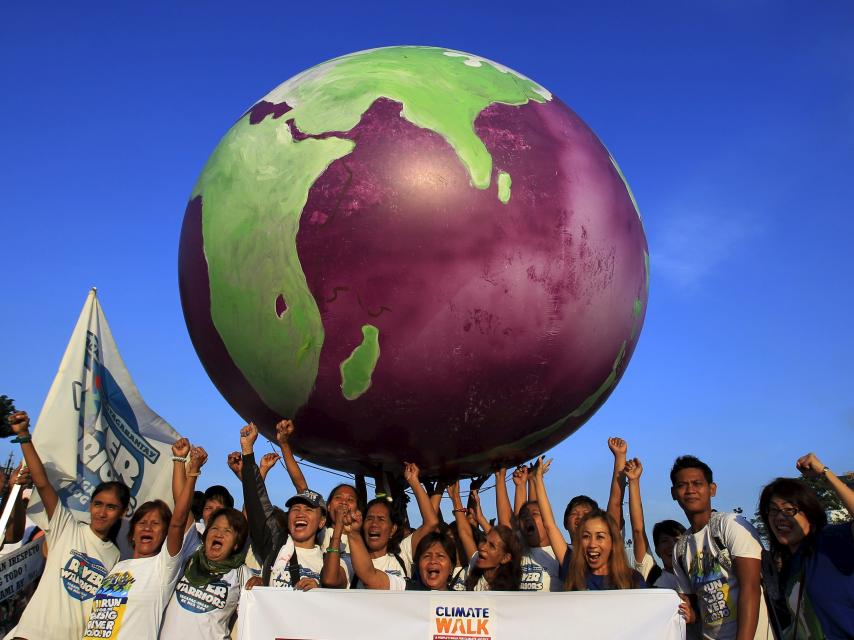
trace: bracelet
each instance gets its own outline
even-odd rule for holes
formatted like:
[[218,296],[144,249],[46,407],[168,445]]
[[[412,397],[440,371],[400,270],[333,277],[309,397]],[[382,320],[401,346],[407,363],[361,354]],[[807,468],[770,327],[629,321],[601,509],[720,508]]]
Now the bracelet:
[[820,474],[826,478],[828,472],[831,471],[829,467],[825,466],[824,466]]
[[191,473],[189,472],[185,474],[188,477],[198,477],[200,476],[200,472]]
[[17,436],[11,440],[12,443],[16,443],[23,444],[32,442],[32,437],[29,433],[21,436]]
[[388,495],[384,492],[376,492],[375,495],[376,498],[386,498],[387,496]]
[[336,547],[329,547],[324,551],[327,553],[339,553],[340,555],[340,550]]
[[456,508],[451,511],[454,513],[467,513],[467,509],[465,508]]
[[175,462],[179,462],[186,463],[187,459],[187,457],[183,457],[175,455],[172,456],[172,461]]

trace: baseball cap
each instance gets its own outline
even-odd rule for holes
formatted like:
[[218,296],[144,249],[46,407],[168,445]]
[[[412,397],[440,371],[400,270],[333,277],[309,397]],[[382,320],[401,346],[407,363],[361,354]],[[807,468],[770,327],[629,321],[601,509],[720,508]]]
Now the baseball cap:
[[285,506],[289,508],[297,503],[305,503],[315,508],[319,508],[326,512],[326,503],[322,496],[318,493],[310,489],[306,489],[292,497],[286,502]]

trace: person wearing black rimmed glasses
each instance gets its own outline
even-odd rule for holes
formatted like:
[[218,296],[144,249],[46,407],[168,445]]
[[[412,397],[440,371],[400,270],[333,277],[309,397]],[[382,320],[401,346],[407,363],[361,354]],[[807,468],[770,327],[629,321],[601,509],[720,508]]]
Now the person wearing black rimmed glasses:
[[[826,513],[815,491],[800,479],[778,478],[763,488],[759,503],[760,516],[769,534],[771,552],[780,567],[780,587],[791,619],[782,636],[787,640],[808,640],[844,638],[854,638],[854,523],[828,524]],[[799,458],[795,466],[807,478],[821,477],[839,497],[850,515],[854,515],[854,492],[812,453]]]

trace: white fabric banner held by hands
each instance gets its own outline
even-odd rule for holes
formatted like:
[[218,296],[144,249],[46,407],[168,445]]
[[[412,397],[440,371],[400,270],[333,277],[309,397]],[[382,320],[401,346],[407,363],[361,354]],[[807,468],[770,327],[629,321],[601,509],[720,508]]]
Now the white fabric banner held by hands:
[[[64,504],[73,511],[85,512],[81,519],[88,520],[89,501],[93,490],[101,481],[120,480],[131,489],[130,514],[140,502],[155,498],[171,497],[171,444],[179,437],[176,431],[144,403],[119,353],[94,288],[89,293],[33,432],[33,441],[44,463],[50,479]],[[29,509],[30,516],[41,526],[47,525],[43,507],[34,490]]]
[[575,638],[619,640],[684,640],[685,624],[678,612],[679,598],[672,590],[656,589],[560,593],[488,592],[397,592],[358,590],[347,591],[316,589],[306,592],[259,587],[242,593],[239,608],[239,639],[246,640],[515,640],[527,638]]

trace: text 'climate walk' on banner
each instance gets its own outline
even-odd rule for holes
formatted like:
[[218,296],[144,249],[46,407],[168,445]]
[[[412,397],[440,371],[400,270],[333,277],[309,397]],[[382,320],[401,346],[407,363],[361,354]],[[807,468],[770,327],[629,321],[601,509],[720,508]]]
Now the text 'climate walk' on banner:
[[432,592],[393,592],[358,590],[346,591],[317,589],[306,592],[288,591],[272,588],[257,588],[241,593],[239,639],[244,640],[363,640],[516,640],[528,638],[558,638],[569,637],[597,639],[678,640],[685,638],[685,624],[678,613],[679,599],[674,591],[657,589],[566,593]]

